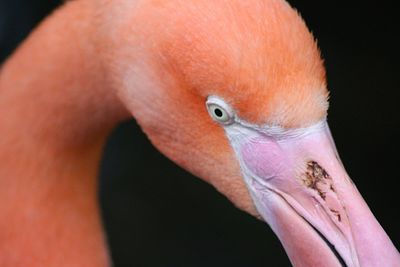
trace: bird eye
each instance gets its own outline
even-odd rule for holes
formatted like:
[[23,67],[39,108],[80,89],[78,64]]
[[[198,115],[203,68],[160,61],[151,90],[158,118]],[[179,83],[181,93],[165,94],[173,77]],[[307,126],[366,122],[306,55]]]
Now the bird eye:
[[209,97],[206,103],[208,111],[211,117],[216,121],[223,124],[229,124],[233,122],[233,120],[234,116],[232,111],[228,105],[222,100],[218,98],[214,97]]
[[224,123],[230,120],[229,116],[225,110],[221,107],[217,105],[213,104],[208,106],[210,115],[216,120],[223,123]]

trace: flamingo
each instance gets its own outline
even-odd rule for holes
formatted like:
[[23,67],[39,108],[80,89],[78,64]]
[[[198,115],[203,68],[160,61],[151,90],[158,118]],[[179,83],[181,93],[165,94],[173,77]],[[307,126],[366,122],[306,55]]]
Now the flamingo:
[[0,75],[0,197],[0,266],[111,266],[110,260],[99,216],[96,187],[97,168],[105,140],[115,125],[133,116],[156,147],[180,166],[211,184],[241,209],[268,223],[282,243],[293,266],[400,266],[400,255],[369,209],[344,169],[337,152],[327,123],[328,95],[323,64],[315,41],[298,14],[284,0],[216,1],[175,1],[76,0],[67,2],[37,28],[2,67]]

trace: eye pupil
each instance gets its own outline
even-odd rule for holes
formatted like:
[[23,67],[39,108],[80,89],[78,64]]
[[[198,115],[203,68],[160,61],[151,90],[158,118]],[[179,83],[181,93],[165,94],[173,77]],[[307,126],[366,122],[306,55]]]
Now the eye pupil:
[[221,111],[219,108],[217,108],[214,110],[214,114],[218,117],[221,118],[223,115],[222,109]]

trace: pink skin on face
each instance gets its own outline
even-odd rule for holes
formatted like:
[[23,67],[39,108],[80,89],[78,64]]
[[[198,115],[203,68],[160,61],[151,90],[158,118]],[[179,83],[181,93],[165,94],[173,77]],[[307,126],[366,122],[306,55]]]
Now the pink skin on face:
[[[327,125],[320,128],[294,136],[279,138],[261,134],[246,141],[239,148],[239,155],[249,188],[258,209],[260,213],[276,233],[282,242],[294,266],[340,266],[339,261],[330,248],[310,225],[316,229],[332,244],[347,266],[400,266],[400,255],[371,212],[345,171],[339,159]],[[322,254],[324,261],[320,262]]]

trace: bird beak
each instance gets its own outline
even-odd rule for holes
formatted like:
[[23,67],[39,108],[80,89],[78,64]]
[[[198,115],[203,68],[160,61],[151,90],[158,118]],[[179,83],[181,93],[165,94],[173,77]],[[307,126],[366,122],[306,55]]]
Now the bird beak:
[[260,214],[278,236],[294,266],[400,266],[400,255],[382,228],[377,221],[346,172],[339,158],[327,123],[325,121],[311,127],[278,135],[270,135],[258,130],[240,129],[229,129],[227,133],[239,159],[244,178],[258,210]]

